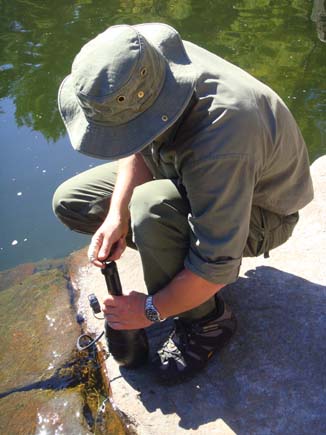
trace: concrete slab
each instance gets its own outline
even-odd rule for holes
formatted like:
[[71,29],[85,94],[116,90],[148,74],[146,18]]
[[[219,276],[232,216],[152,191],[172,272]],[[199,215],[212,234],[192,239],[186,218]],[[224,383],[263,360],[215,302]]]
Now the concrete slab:
[[[240,277],[237,282],[223,289],[223,296],[233,308],[238,318],[238,330],[231,344],[214,358],[204,372],[185,384],[172,387],[162,387],[155,384],[147,367],[134,371],[120,369],[111,357],[106,361],[115,405],[129,418],[130,424],[140,435],[156,435],[192,433],[200,434],[303,435],[320,435],[326,433],[326,389],[325,351],[326,265],[325,257],[326,239],[326,155],[312,165],[315,193],[315,200],[302,211],[299,223],[292,238],[283,246],[271,252],[271,258],[244,259]],[[102,323],[92,318],[88,308],[87,293],[95,291],[101,299],[106,292],[103,278],[99,271],[87,264],[84,251],[77,256],[72,257],[72,276],[74,285],[80,289],[79,311],[86,317],[88,330],[95,333],[102,329]],[[145,290],[138,255],[129,249],[118,264],[124,290]],[[165,336],[170,326],[170,321],[148,329],[152,351]]]

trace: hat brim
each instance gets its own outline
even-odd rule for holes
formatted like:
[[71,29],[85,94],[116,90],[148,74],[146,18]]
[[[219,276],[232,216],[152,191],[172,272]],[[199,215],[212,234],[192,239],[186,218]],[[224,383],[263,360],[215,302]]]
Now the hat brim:
[[194,92],[195,80],[195,72],[192,64],[187,55],[179,35],[173,28],[165,24],[157,23],[150,23],[133,26],[166,58],[166,71],[164,84],[159,95],[153,104],[146,111],[127,123],[114,126],[109,126],[88,121],[76,98],[71,75],[67,76],[62,83],[59,90],[58,99],[59,110],[66,127],[73,148],[82,153],[90,156],[105,159],[114,160],[134,154],[144,148],[176,122],[187,106]]

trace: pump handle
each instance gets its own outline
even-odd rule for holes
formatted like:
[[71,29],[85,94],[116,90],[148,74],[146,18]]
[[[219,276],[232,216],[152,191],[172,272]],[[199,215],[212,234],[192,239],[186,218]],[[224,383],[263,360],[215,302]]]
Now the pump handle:
[[109,294],[113,295],[118,296],[122,295],[122,288],[116,263],[115,261],[104,261],[105,268],[101,269],[103,275],[104,275],[107,287]]

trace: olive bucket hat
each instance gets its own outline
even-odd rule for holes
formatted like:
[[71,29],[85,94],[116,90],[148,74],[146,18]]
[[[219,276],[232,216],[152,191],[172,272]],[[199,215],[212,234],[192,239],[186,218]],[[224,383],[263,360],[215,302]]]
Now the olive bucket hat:
[[132,26],[126,25],[112,26],[87,43],[76,56],[73,62],[71,74],[65,78],[59,89],[58,102],[60,113],[67,129],[73,147],[82,153],[95,157],[112,160],[127,156],[139,151],[145,147],[166,130],[178,119],[187,106],[194,91],[195,81],[195,71],[177,31],[165,24],[151,23]]

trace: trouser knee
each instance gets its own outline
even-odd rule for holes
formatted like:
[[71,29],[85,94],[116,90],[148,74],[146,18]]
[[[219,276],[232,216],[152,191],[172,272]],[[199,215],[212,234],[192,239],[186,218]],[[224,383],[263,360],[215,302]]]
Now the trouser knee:
[[150,197],[145,185],[135,188],[130,204],[131,226],[133,235],[133,239],[136,244],[144,245],[153,244],[155,241],[154,234],[158,234],[160,223],[160,216],[162,216],[164,207],[162,201],[159,197]]
[[54,213],[58,218],[61,221],[65,224],[65,220],[69,220],[69,207],[64,198],[65,197],[64,192],[63,185],[60,185],[56,190],[54,193],[52,200],[52,208]]
[[171,180],[154,180],[137,187],[134,191],[130,204],[131,222],[135,244],[142,244],[152,248],[159,248],[184,249],[189,243],[189,228],[187,220],[187,216],[189,212],[189,205],[181,195],[177,188]]
[[101,224],[107,215],[109,208],[110,200],[115,184],[117,169],[117,163],[112,162],[97,166],[72,177],[59,186],[54,194],[53,201],[53,209],[58,218],[67,226],[71,229],[80,232],[90,234],[94,233]]
[[72,230],[87,234],[93,234],[102,223],[106,216],[109,208],[109,197],[90,198],[86,193],[81,194],[76,193],[75,189],[70,189],[70,180],[68,180],[58,187],[53,196],[52,205],[54,213],[59,219],[63,223]]

